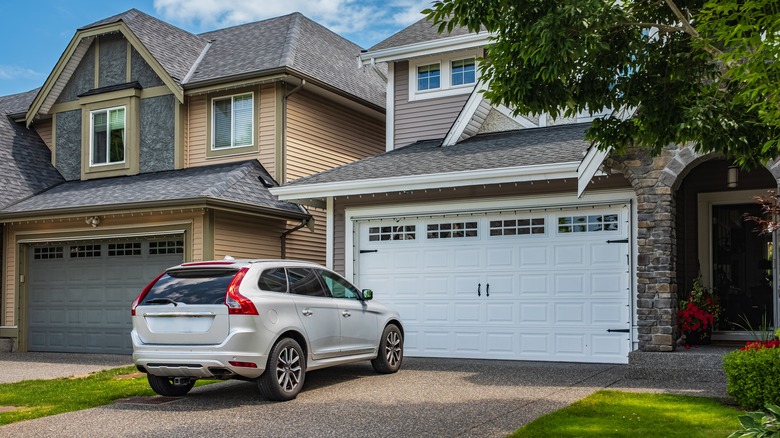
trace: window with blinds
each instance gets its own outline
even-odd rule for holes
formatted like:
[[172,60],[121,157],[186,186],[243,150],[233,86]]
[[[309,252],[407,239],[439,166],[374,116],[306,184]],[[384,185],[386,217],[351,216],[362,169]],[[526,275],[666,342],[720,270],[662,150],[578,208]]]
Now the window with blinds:
[[253,93],[230,96],[212,99],[212,149],[221,149],[225,148],[249,146],[253,144],[254,97]]
[[123,163],[125,159],[126,138],[125,134],[126,116],[126,111],[125,107],[117,107],[115,108],[103,109],[91,112],[91,165]]

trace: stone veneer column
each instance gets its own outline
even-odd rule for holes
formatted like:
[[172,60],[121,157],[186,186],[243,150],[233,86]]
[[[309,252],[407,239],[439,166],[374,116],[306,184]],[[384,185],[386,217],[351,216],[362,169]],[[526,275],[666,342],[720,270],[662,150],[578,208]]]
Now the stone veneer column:
[[688,171],[696,164],[705,159],[688,147],[669,147],[656,157],[650,157],[645,151],[632,150],[621,156],[616,156],[605,161],[605,168],[614,173],[621,173],[629,180],[637,195],[637,239],[638,257],[636,262],[637,280],[637,309],[639,349],[643,351],[674,351],[676,344],[675,334],[677,301],[676,266],[675,193]]

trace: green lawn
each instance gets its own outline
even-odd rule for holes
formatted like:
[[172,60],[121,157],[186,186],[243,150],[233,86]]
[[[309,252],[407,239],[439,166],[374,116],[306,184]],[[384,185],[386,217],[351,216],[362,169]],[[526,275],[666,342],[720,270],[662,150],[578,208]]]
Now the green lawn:
[[600,391],[568,407],[539,418],[516,431],[511,437],[540,437],[544,436],[587,437],[595,436],[626,437],[725,437],[740,428],[738,417],[745,411],[731,406],[727,406],[716,400],[702,397],[610,391]]
[[[14,383],[0,384],[0,407],[14,407],[19,408],[8,412],[0,412],[0,425],[51,415],[105,405],[119,399],[136,396],[150,396],[154,395],[147,382],[145,375],[140,375],[130,378],[126,377],[136,372],[135,367],[129,366],[95,373],[82,378],[67,378],[47,380],[33,380]],[[199,384],[213,383],[210,381],[198,381]]]

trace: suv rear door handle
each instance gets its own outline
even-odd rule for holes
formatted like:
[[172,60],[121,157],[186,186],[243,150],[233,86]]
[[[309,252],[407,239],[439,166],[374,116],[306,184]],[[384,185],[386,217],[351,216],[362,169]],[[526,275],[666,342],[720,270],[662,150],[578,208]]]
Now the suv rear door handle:
[[308,309],[304,309],[302,312],[303,315],[308,317],[313,315],[313,313],[312,311]]
[[351,315],[351,313],[347,311],[343,311],[342,314],[342,316],[346,317],[350,317]]

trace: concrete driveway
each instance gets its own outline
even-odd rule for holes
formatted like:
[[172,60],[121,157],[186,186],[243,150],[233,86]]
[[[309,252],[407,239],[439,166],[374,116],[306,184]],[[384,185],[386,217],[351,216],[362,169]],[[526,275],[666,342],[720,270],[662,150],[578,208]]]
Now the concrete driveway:
[[659,387],[656,381],[627,381],[623,377],[626,367],[617,365],[406,358],[402,370],[394,375],[376,375],[367,362],[308,373],[304,390],[295,401],[273,404],[262,399],[253,383],[236,381],[223,382],[194,389],[185,397],[161,403],[165,398],[153,397],[134,402],[119,402],[108,406],[17,423],[0,427],[0,436],[51,437],[133,436],[188,437],[196,436],[257,437],[493,437],[504,436],[537,417],[561,408],[603,388],[649,391],[666,391],[719,396],[725,395],[721,386],[712,388],[689,383]]

